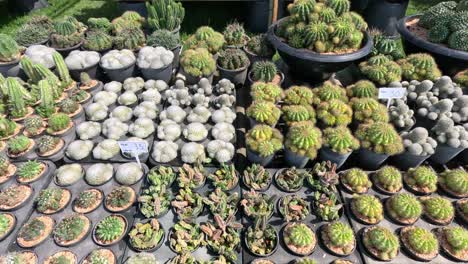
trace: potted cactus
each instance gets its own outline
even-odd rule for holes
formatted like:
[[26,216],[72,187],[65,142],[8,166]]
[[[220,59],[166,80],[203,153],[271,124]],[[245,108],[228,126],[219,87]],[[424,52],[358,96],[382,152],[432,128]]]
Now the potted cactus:
[[322,101],[317,107],[317,118],[321,126],[328,127],[342,126],[346,126],[352,122],[353,111],[350,106],[346,103],[337,99],[333,99],[329,101]]
[[174,57],[174,53],[171,51],[163,47],[151,47],[147,46],[142,48],[138,53],[137,64],[145,79],[162,80],[167,83],[171,80],[172,74],[172,68]]
[[24,127],[23,134],[31,139],[40,135],[45,131],[47,123],[39,116],[33,115],[28,117],[24,120]]
[[169,188],[170,188],[176,178],[176,173],[173,169],[172,167],[160,166],[156,166],[151,169],[150,170],[147,175],[147,180],[149,184],[156,186],[165,186]]
[[55,137],[47,135],[44,135],[37,139],[37,151],[39,156],[42,157],[49,157],[59,152],[64,146],[64,140],[59,137]]
[[91,212],[97,209],[102,203],[104,196],[101,190],[94,188],[90,188],[80,192],[73,202],[73,211],[80,214],[86,214]]
[[155,255],[151,254],[152,253],[140,252],[129,257],[126,261],[126,263],[131,264],[139,264],[143,263],[154,264],[158,264],[158,262]]
[[328,80],[328,81],[323,82],[323,84],[313,90],[314,94],[313,102],[315,105],[319,105],[320,103],[326,101],[324,102],[329,101],[333,99],[337,99],[342,101],[344,102],[348,102],[349,98],[348,100],[346,89],[345,89],[338,83],[332,80]]
[[48,216],[39,216],[34,218],[33,218],[27,222],[22,226],[18,232],[17,236],[16,241],[19,246],[23,248],[31,248],[35,247],[45,241],[53,231],[55,220]]
[[219,188],[216,188],[213,192],[209,192],[206,197],[203,197],[203,202],[208,208],[210,212],[213,216],[216,215],[223,219],[227,219],[230,215],[234,215],[237,211],[237,207],[240,197],[239,193],[235,192],[231,193],[232,194],[227,193]]
[[65,187],[66,186],[70,186],[76,183],[83,178],[84,174],[84,171],[81,165],[77,163],[72,163],[74,164],[70,164],[64,165],[58,168],[55,172],[54,178],[54,182],[59,186]]
[[273,226],[267,223],[267,219],[266,215],[265,215],[257,219],[254,224],[248,227],[245,233],[244,237],[246,246],[250,253],[256,256],[261,257],[265,257],[274,254],[278,247],[279,241],[277,232]]
[[152,0],[146,2],[146,7],[148,14],[147,22],[150,29],[154,30],[158,30],[163,29],[170,31],[179,39],[179,31],[185,15],[185,10],[182,4],[178,2],[171,0]]
[[71,118],[75,120],[80,119],[82,120],[84,115],[83,107],[77,102],[72,99],[68,98],[63,100],[59,103],[59,111],[66,114]]
[[358,168],[353,168],[343,172],[342,173],[340,177],[341,184],[349,191],[355,193],[362,194],[367,192],[368,190],[372,185],[371,181],[369,179],[368,174],[364,171]]
[[[380,122],[376,122],[371,124],[361,124],[358,128],[355,134],[360,141],[361,147],[358,154],[359,162],[364,167],[374,168],[379,166],[391,155],[400,154],[403,150],[402,140],[391,124]],[[380,139],[384,137],[384,141]]]
[[205,174],[205,170],[201,164],[199,164],[192,166],[188,164],[184,164],[181,168],[179,168],[178,182],[178,186],[181,188],[186,188],[197,189],[203,187],[207,178]]
[[181,71],[185,76],[185,84],[197,84],[201,78],[207,78],[211,84],[213,78],[213,74],[216,69],[216,65],[215,61],[207,49],[203,48],[198,48],[194,49],[185,50],[181,55],[180,64],[182,68]]
[[438,225],[447,225],[451,223],[455,215],[455,210],[450,200],[439,196],[435,196],[431,197],[427,196],[425,197],[421,197],[420,200],[423,207],[423,212],[424,212],[423,216],[431,222]]
[[415,168],[419,166],[428,158],[434,153],[437,146],[437,141],[429,136],[429,132],[425,128],[421,127],[417,127],[412,130],[407,132],[403,132],[400,134],[403,140],[403,144],[406,151],[391,158],[393,159],[399,168],[406,170],[410,168]]
[[305,86],[290,86],[284,93],[284,104],[289,105],[312,105],[314,101],[315,96],[313,92],[309,87]]
[[64,209],[69,203],[71,199],[71,193],[68,189],[54,188],[48,188],[40,191],[38,196],[35,201],[36,205],[36,210],[43,214],[54,214]]
[[48,257],[44,260],[44,264],[51,264],[63,262],[68,263],[78,263],[78,260],[76,254],[68,250],[62,250],[64,251],[59,251]]
[[402,77],[402,70],[398,64],[389,58],[385,55],[377,55],[370,58],[366,61],[360,63],[359,66],[361,73],[367,78],[372,81],[381,86],[387,85],[393,82],[400,82]]
[[213,173],[207,176],[212,181],[212,185],[216,188],[220,188],[223,191],[229,191],[236,187],[238,183],[239,179],[234,164],[228,165],[224,164],[221,164],[221,168],[218,169]]
[[273,159],[276,152],[283,148],[283,136],[279,130],[270,127],[266,125],[257,125],[248,131],[246,137],[247,153],[247,157],[252,163],[256,163],[262,166],[268,165]]
[[2,184],[8,181],[17,171],[17,166],[10,162],[9,158],[3,155],[1,155],[0,158],[0,184]]
[[355,83],[346,87],[347,94],[349,98],[372,98],[376,99],[378,96],[378,90],[376,86],[371,81],[365,80],[360,80]]
[[236,21],[233,22],[228,24],[227,24],[223,32],[224,38],[226,43],[224,44],[229,48],[233,48],[240,49],[244,47],[249,39],[242,24]]
[[57,113],[52,115],[51,115],[48,121],[48,124],[47,133],[54,136],[62,136],[67,135],[72,132],[72,128],[74,127],[74,124],[71,119],[67,114],[63,113]]
[[402,245],[411,256],[418,260],[423,261],[429,261],[433,259],[438,255],[439,251],[439,243],[435,235],[431,232],[423,228],[419,227],[411,226],[402,228],[400,232],[400,237]]
[[352,202],[351,200],[350,207],[351,211],[357,220],[366,224],[370,224],[372,225],[377,224],[384,218],[383,213],[383,208],[382,204],[379,199],[375,196],[366,194],[364,194],[357,196],[353,197]]
[[314,192],[312,194],[311,211],[314,212],[317,217],[323,221],[333,221],[338,219],[343,212],[341,203],[338,195],[336,186],[339,182],[339,177],[336,171],[336,166],[329,161],[315,164],[310,175],[307,179]]
[[281,111],[274,103],[267,101],[257,100],[259,101],[253,101],[251,105],[246,109],[246,114],[249,118],[250,123],[251,127],[253,127],[258,124],[265,124],[270,126],[275,127],[281,115]]
[[433,155],[429,159],[434,162],[438,164],[445,164],[447,163],[468,147],[468,140],[465,139],[468,135],[468,129],[463,126],[459,125],[455,125],[454,121],[447,117],[441,117],[432,128],[431,131],[433,136],[437,141],[437,146]]
[[166,186],[162,185],[151,185],[147,188],[142,189],[140,196],[138,197],[139,207],[140,212],[147,218],[157,217],[157,218],[161,217],[167,213],[169,209],[172,198],[170,192],[166,190]]
[[80,80],[80,75],[84,72],[95,79],[99,61],[101,57],[99,53],[94,51],[72,51],[65,59],[65,63],[68,68],[70,72],[71,77],[75,80]]
[[203,198],[199,193],[192,191],[190,188],[180,189],[174,200],[170,203],[176,215],[182,220],[193,219],[199,216],[203,212],[204,206],[203,202]]
[[416,168],[410,168],[404,175],[403,179],[407,186],[412,190],[417,193],[422,194],[429,194],[435,192],[437,188],[438,177],[436,173],[431,167],[427,166],[420,166]]
[[67,17],[53,23],[53,31],[50,36],[49,45],[54,48],[64,56],[68,55],[71,51],[79,49],[83,43],[84,33],[86,29],[86,26],[73,17]]
[[241,49],[227,48],[229,49],[222,50],[219,54],[217,62],[217,67],[220,73],[220,78],[225,78],[229,80],[235,84],[241,84],[243,85],[246,79],[247,74],[247,70],[250,64],[249,60],[246,54]]
[[288,195],[281,197],[278,201],[278,206],[277,204],[278,211],[283,218],[288,222],[305,220],[305,219],[310,213],[310,208],[308,203],[305,199],[300,197],[296,195]]
[[314,231],[308,226],[304,223],[300,222],[295,222],[293,223],[288,223],[283,229],[283,237],[284,243],[289,251],[297,255],[303,256],[310,255],[314,250],[317,242]]
[[467,223],[468,221],[468,199],[464,198],[466,199],[460,199],[455,203],[455,207],[457,214],[462,222]]
[[315,124],[316,113],[313,107],[309,105],[283,105],[281,109],[282,111],[282,118],[286,123],[288,126],[292,126],[298,122],[305,121],[310,121]]
[[326,249],[335,255],[340,256],[347,256],[351,254],[354,250],[356,246],[356,242],[354,234],[352,229],[347,224],[340,222],[331,222],[333,223],[326,224],[320,227],[320,236]]
[[22,251],[20,252],[16,252],[5,255],[0,256],[0,260],[6,262],[11,260],[14,261],[21,263],[30,264],[37,264],[38,262],[38,258],[36,253],[32,251]]
[[12,185],[0,191],[0,210],[7,211],[17,209],[24,205],[31,197],[33,193],[33,189],[27,185]]
[[174,58],[172,63],[173,69],[177,69],[179,64],[179,60],[181,48],[180,38],[169,31],[165,29],[159,29],[154,31],[151,35],[147,36],[147,46],[157,47],[159,46],[172,51],[174,55]]
[[10,213],[0,213],[0,241],[4,239],[10,235],[10,234],[16,226],[17,220],[15,215]]
[[284,80],[284,74],[279,70],[274,62],[265,60],[263,61],[257,61],[252,64],[252,67],[247,76],[250,84],[254,84],[252,83],[259,82],[272,83],[276,85],[281,86]]
[[114,253],[110,249],[100,248],[101,249],[96,249],[90,252],[82,262],[82,264],[93,264],[97,262],[99,263],[100,262],[104,261],[104,263],[109,263],[113,264],[117,263],[117,259]]
[[372,179],[375,187],[380,191],[386,194],[394,194],[398,192],[403,188],[402,177],[400,171],[396,168],[392,166],[384,166],[377,171],[372,175]]
[[285,160],[290,166],[294,166],[298,168],[302,168],[305,167],[309,160],[313,160],[316,158],[318,149],[320,149],[322,145],[322,134],[320,130],[314,126],[313,121],[302,121],[295,123],[289,127],[285,142]]
[[136,200],[136,194],[134,190],[130,187],[126,186],[121,186],[113,189],[106,195],[105,200],[105,208],[111,212],[123,212],[128,210],[133,204]]
[[353,112],[353,116],[355,123],[361,123],[384,122],[388,122],[389,120],[388,110],[384,105],[379,103],[376,99],[372,98],[352,98],[350,102]]
[[108,77],[111,81],[115,81],[122,82],[133,75],[135,63],[136,63],[136,58],[134,54],[131,50],[123,49],[125,50],[112,50],[107,53],[101,58],[100,65],[103,69]]
[[77,214],[75,215],[67,216],[62,219],[61,222],[56,225],[53,232],[53,236],[55,243],[61,246],[71,246],[75,245],[85,239],[88,233],[91,228],[91,222],[87,216]]
[[5,76],[17,77],[19,70],[18,64],[21,54],[19,45],[17,43],[13,38],[5,34],[0,34],[0,45],[3,49],[0,49],[0,73]]
[[346,161],[353,151],[358,149],[360,144],[358,140],[353,136],[351,132],[347,127],[343,126],[336,127],[330,127],[323,130],[323,147],[319,151],[320,159],[323,161],[330,161],[335,164],[337,168],[340,168]]
[[9,98],[9,102],[8,111],[10,117],[12,121],[21,121],[32,114],[34,110],[27,104],[27,100],[31,98],[30,94],[16,78],[9,77],[6,80],[4,84],[3,84],[5,91]]
[[404,225],[410,225],[416,222],[420,217],[422,213],[422,207],[421,203],[414,195],[407,193],[399,193],[401,194],[396,194],[387,199],[385,206],[386,206],[386,210],[391,219],[399,224]]
[[388,229],[384,227],[375,226],[371,226],[364,229],[362,236],[362,241],[367,252],[372,256],[382,261],[389,261],[395,258],[399,253],[399,249],[400,247],[398,238],[393,232]]
[[36,181],[42,177],[48,169],[48,166],[43,162],[35,160],[28,160],[28,161],[24,163],[19,166],[16,175],[16,179],[19,183],[24,184],[31,183]]
[[467,189],[468,172],[460,168],[459,169],[447,170],[439,174],[439,186],[447,193],[454,197],[460,198],[464,198],[468,197],[468,187]]
[[304,170],[300,170],[293,167],[291,168],[289,168],[278,170],[274,176],[276,184],[281,191],[292,192],[296,192],[302,188],[303,186],[304,179],[309,176],[308,172]]
[[49,39],[50,32],[52,31],[52,22],[49,17],[41,15],[35,15],[30,18],[30,20],[21,26],[16,33],[15,38],[16,41],[19,45],[27,47],[35,45],[41,45],[46,43]]
[[169,244],[171,249],[176,253],[181,253],[192,252],[194,251],[204,244],[204,234],[201,230],[200,225],[196,223],[188,223],[182,220],[175,224],[172,228],[169,233]]
[[444,252],[453,258],[459,261],[463,262],[468,260],[468,258],[465,253],[468,249],[466,244],[463,242],[468,234],[466,228],[455,226],[457,227],[448,227],[440,228],[436,229],[435,233],[439,242],[441,248]]
[[113,214],[105,217],[98,222],[94,228],[93,233],[93,239],[95,243],[101,246],[109,246],[118,243],[125,235],[128,227],[128,223],[126,218],[122,215],[117,214]]
[[[54,63],[56,67],[56,71],[60,81],[60,90],[65,92],[76,88],[76,82],[72,79],[70,75],[69,68],[73,68],[74,64],[69,62],[68,64],[67,64],[61,54],[57,52],[53,53],[53,57]],[[99,57],[96,53],[92,58],[86,58],[92,63],[97,64]],[[70,60],[70,57],[73,61],[73,57],[76,54],[80,54],[79,50],[78,52],[73,54],[73,56],[70,56],[66,58]]]
[[183,49],[185,50],[203,48],[207,49],[208,52],[213,55],[215,61],[217,58],[217,54],[221,49],[225,43],[225,40],[223,35],[212,28],[208,26],[202,26],[197,29],[195,33],[189,36],[184,43]]
[[138,52],[146,43],[146,37],[142,29],[135,27],[125,27],[120,30],[116,32],[113,40],[115,49],[120,50],[126,49],[134,52]]
[[223,256],[228,260],[234,262],[238,261],[237,256],[237,252],[241,242],[240,234],[238,230],[242,228],[242,224],[234,222],[235,218],[235,214],[231,214],[224,220],[219,215],[215,215],[214,218],[215,223],[208,222],[201,225],[200,227],[202,231],[205,235],[206,242],[208,247],[214,252]]
[[250,37],[243,49],[249,58],[250,62],[252,66],[255,62],[260,61],[270,60],[273,56],[275,52],[273,48],[268,41],[265,34],[260,34]]
[[175,264],[192,263],[197,263],[198,260],[189,253],[183,253],[178,255],[177,255],[172,258],[169,260],[168,260],[167,264]]
[[38,86],[40,90],[40,102],[35,108],[36,113],[41,117],[47,119],[52,115],[57,112],[56,104],[54,96],[54,91],[52,87],[47,80],[43,80],[39,81]]
[[251,85],[250,97],[251,95],[253,101],[267,101],[275,103],[275,104],[280,102],[279,101],[283,98],[284,94],[283,90],[280,86],[273,83],[260,82],[256,82]]
[[240,203],[243,208],[243,211],[246,216],[252,219],[258,219],[262,217],[270,218],[273,214],[274,207],[276,198],[276,196],[270,196],[264,193],[258,193],[254,191],[249,191],[243,194],[243,198]]
[[138,251],[153,251],[157,249],[161,245],[164,240],[164,230],[160,224],[157,219],[152,219],[145,223],[136,223],[134,227],[130,230],[129,235],[129,243],[131,247]]
[[93,30],[87,32],[83,42],[83,44],[82,48],[85,50],[90,51],[94,51],[100,53],[101,55],[105,54],[108,50],[112,49],[113,45],[113,40],[112,36],[108,33],[101,30]]
[[8,147],[7,151],[7,155],[11,158],[17,158],[27,156],[34,148],[35,144],[34,140],[30,139],[25,136],[21,135],[20,135],[9,139],[7,145]]
[[[9,119],[2,117],[0,119],[0,139],[2,140],[6,140],[18,134],[22,128],[22,125],[19,124]],[[278,117],[279,119],[279,115],[278,113]]]
[[257,191],[264,191],[264,190],[268,189],[272,181],[272,176],[269,171],[264,168],[263,166],[256,164],[250,164],[252,165],[247,166],[242,176],[243,184],[249,189]]

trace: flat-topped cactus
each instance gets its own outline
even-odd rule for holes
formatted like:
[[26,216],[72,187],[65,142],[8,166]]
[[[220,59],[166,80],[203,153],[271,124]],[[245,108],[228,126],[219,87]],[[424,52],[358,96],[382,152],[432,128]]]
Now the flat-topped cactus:
[[315,123],[315,112],[312,106],[308,105],[285,105],[281,108],[282,112],[282,116],[284,120],[288,125],[292,125],[296,123],[296,122],[305,121],[311,121]]
[[370,224],[375,224],[379,222],[383,219],[383,207],[379,199],[372,195],[363,194],[359,196],[354,197],[351,206],[354,213],[356,217],[362,221],[366,222]]
[[343,185],[344,185],[354,192],[359,193],[365,193],[372,185],[372,184],[368,177],[367,173],[362,170],[358,168],[352,168],[341,175],[341,181]]
[[402,189],[403,185],[402,180],[402,176],[399,170],[396,168],[392,166],[385,166],[380,169],[374,174],[374,179],[375,185],[390,193],[395,193]]
[[423,206],[425,215],[434,222],[440,224],[448,224],[454,218],[455,210],[450,200],[444,198],[439,196],[435,196],[433,197],[423,197],[420,199]]
[[246,144],[249,149],[259,154],[260,156],[265,157],[272,155],[283,147],[283,137],[280,131],[265,125],[257,125],[247,132],[246,139]]
[[462,169],[454,169],[452,170],[447,170],[439,174],[439,181],[442,187],[451,194],[461,197],[465,197],[468,196],[468,172]]
[[391,197],[387,200],[387,209],[390,216],[395,220],[399,222],[407,224],[411,224],[415,222],[419,218],[422,213],[422,205],[414,195],[407,193],[399,193],[401,194],[396,194]]
[[426,193],[431,193],[437,191],[437,184],[438,178],[436,173],[431,167],[427,166],[420,166],[416,168],[410,168],[405,175],[404,179],[407,184],[414,190]]
[[367,250],[380,259],[385,260],[389,260],[394,259],[398,255],[399,249],[399,241],[397,236],[393,232],[386,228],[377,226],[368,228],[364,231],[363,242]]
[[420,81],[427,80],[434,80],[441,76],[441,72],[438,67],[434,59],[431,55],[424,53],[419,53],[415,54],[412,54],[405,58],[398,61],[398,64],[401,66],[403,78],[407,80],[416,80]]
[[275,126],[279,119],[281,114],[281,111],[274,103],[266,101],[255,101],[247,108],[246,112],[247,116],[259,123],[263,123],[267,124],[271,126]]
[[337,99],[347,103],[348,99],[348,98],[346,94],[346,89],[345,89],[340,86],[335,84],[330,81],[326,81],[320,86],[314,89],[313,91],[315,95],[314,102],[317,106],[320,102],[325,101],[329,101],[332,99]]

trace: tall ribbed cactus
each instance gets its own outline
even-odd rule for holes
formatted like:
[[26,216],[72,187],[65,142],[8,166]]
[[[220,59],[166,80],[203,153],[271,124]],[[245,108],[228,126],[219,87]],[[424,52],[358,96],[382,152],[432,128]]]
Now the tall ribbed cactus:
[[53,59],[55,63],[57,71],[59,75],[62,85],[63,88],[67,88],[74,82],[71,77],[69,71],[61,54],[57,52],[56,51],[53,55]]
[[15,118],[19,118],[24,117],[27,113],[27,107],[25,99],[25,94],[21,91],[25,89],[24,88],[19,82],[16,78],[7,78],[6,83],[9,100],[9,101],[10,114]]
[[0,34],[0,62],[10,62],[18,59],[20,54],[18,45],[14,39],[9,36],[5,34]]
[[48,81],[52,88],[53,94],[54,99],[58,99],[61,95],[63,92],[63,87],[60,85],[61,83],[58,77],[50,70],[41,64],[35,64],[34,63],[33,68],[40,77],[40,80],[46,79]]
[[55,111],[55,105],[51,87],[50,86],[47,80],[42,80],[39,82],[40,94],[40,104],[36,109],[36,110],[41,117],[47,118],[51,116]]
[[25,56],[20,60],[20,65],[23,70],[26,74],[28,78],[32,83],[37,84],[42,78],[34,69],[34,64],[29,57]]
[[154,30],[161,29],[166,29],[171,31],[177,29],[183,21],[185,15],[185,11],[181,3],[176,2],[173,0],[152,0],[146,2],[147,11],[148,13],[148,24],[150,28]]

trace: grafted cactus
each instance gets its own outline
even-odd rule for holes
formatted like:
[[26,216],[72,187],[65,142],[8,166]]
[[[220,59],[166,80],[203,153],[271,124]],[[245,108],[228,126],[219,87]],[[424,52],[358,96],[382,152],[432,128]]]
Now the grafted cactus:
[[270,127],[266,125],[257,125],[247,132],[246,139],[246,144],[249,149],[259,154],[260,156],[265,157],[272,155],[283,147],[283,137],[280,131],[276,129]]
[[295,153],[300,156],[307,157],[314,160],[317,155],[317,151],[322,145],[322,134],[320,130],[314,126],[313,122],[309,121],[301,121],[294,124],[290,127],[286,137],[285,143],[285,147],[289,150]]
[[354,192],[359,193],[365,193],[372,185],[372,184],[368,177],[367,173],[360,169],[356,168],[352,168],[341,175],[341,182],[350,189]]
[[361,219],[361,220],[371,224],[375,224],[379,222],[383,219],[383,207],[379,199],[372,195],[363,194],[359,196],[354,197],[352,203],[352,208],[355,213],[357,218]]
[[380,154],[394,155],[403,152],[403,147],[402,140],[391,124],[379,122],[376,122],[372,124],[361,124],[356,132],[356,137],[361,141],[361,147]]
[[389,198],[387,202],[387,208],[390,215],[396,220],[400,222],[408,223],[410,224],[415,222],[420,216],[422,212],[422,205],[414,195],[407,193],[399,193],[401,194],[396,194]]
[[439,174],[439,181],[441,185],[448,191],[454,195],[461,196],[463,197],[468,196],[468,172],[462,169],[455,169],[451,170],[447,170]]
[[364,245],[372,252],[376,251],[377,257],[383,260],[390,260],[396,257],[398,253],[399,247],[399,241],[397,236],[393,232],[388,229],[383,227],[375,226],[376,227],[371,227],[366,230],[364,234],[363,241]]
[[405,182],[412,188],[419,191],[427,193],[435,192],[437,189],[437,184],[438,178],[436,173],[431,167],[425,166],[420,166],[416,168],[410,168],[405,176]]
[[390,166],[384,166],[375,173],[374,178],[375,184],[385,190],[394,193],[399,191],[403,187],[402,180],[402,176],[400,172],[397,168]]

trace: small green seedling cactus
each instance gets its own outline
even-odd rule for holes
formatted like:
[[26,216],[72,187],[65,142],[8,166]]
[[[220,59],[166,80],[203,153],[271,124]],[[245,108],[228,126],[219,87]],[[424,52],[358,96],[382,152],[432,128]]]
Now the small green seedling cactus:
[[322,229],[321,234],[325,244],[329,249],[334,251],[342,255],[348,255],[354,250],[355,246],[355,237],[353,232],[351,228],[347,224],[340,222],[334,222],[327,225]]
[[383,207],[379,199],[372,195],[363,194],[359,196],[354,197],[352,202],[351,207],[356,217],[361,220],[367,223],[371,224],[375,224],[379,222],[383,219]]
[[320,149],[322,145],[322,134],[320,130],[314,126],[313,122],[309,121],[302,121],[294,124],[290,127],[286,137],[285,143],[285,147],[292,152],[300,156],[307,157],[311,159],[316,159],[318,149]]
[[352,191],[358,193],[366,193],[368,189],[372,186],[372,184],[366,172],[358,168],[353,168],[349,170],[342,174],[341,179],[342,184],[349,188]]
[[358,140],[354,137],[349,129],[345,126],[339,126],[335,127],[330,127],[323,130],[323,145],[328,148],[332,151],[341,155],[347,154],[359,148],[360,145]]
[[283,120],[288,124],[286,125],[290,126],[298,122],[305,121],[310,121],[314,123],[315,123],[315,115],[316,117],[315,111],[313,107],[309,105],[285,105],[281,108],[283,116],[282,114]]
[[397,236],[393,232],[386,228],[377,226],[368,228],[364,231],[363,242],[365,246],[369,251],[374,253],[379,259],[387,261],[393,259],[398,255],[399,249],[399,241]]
[[20,136],[16,136],[8,140],[8,152],[11,154],[15,155],[19,155],[23,153],[29,149],[33,143],[34,142],[25,136],[21,135]]
[[447,246],[443,243],[441,244],[448,252],[461,259],[465,259],[464,254],[468,248],[468,232],[465,228],[456,226],[458,227],[451,227],[443,228],[443,232],[446,240],[448,242],[448,246]]
[[37,135],[40,133],[41,133],[45,126],[43,119],[39,116],[35,115],[34,115],[27,117],[24,121],[24,131],[28,133],[28,135],[33,136]]
[[284,102],[285,104],[290,105],[312,105],[314,99],[314,95],[313,91],[309,87],[303,86],[291,86],[285,91]]
[[358,128],[356,132],[356,137],[361,141],[361,147],[369,150],[379,154],[394,155],[403,152],[403,147],[402,140],[391,124],[380,122],[376,122],[371,124],[361,124]]
[[398,64],[390,59],[384,55],[378,55],[373,57],[372,57],[367,61],[360,63],[359,66],[360,70],[363,75],[379,85],[384,85],[388,84],[392,82],[397,82],[401,81],[402,70]]
[[392,166],[385,166],[380,169],[374,174],[374,182],[376,186],[382,189],[387,192],[394,193],[395,193],[402,189],[403,186],[402,181],[402,176],[399,170],[396,168]]
[[346,103],[337,99],[333,99],[329,101],[324,101],[319,104],[317,108],[317,117],[324,125],[329,126],[346,126],[351,123],[352,119],[353,112],[350,106]]
[[450,200],[443,198],[439,196],[432,197],[421,197],[421,203],[422,203],[425,215],[434,222],[442,224],[448,224],[452,220],[454,216],[455,210]]
[[437,186],[438,178],[436,173],[431,167],[427,166],[420,166],[416,168],[410,168],[405,175],[404,180],[408,186],[417,191],[425,193],[431,193],[437,191]]
[[258,154],[262,157],[267,157],[272,155],[279,150],[283,148],[283,137],[280,131],[276,129],[270,127],[266,125],[257,125],[247,132],[246,139],[246,144],[249,149],[250,150]]
[[378,95],[378,90],[374,84],[370,81],[366,80],[361,80],[351,85],[346,88],[347,92],[347,95],[351,98],[355,97],[360,98],[372,98],[376,99]]
[[452,170],[447,170],[439,174],[439,181],[441,186],[451,194],[460,197],[464,197],[468,196],[468,172],[462,169],[454,169]]
[[266,101],[253,101],[251,105],[246,109],[246,115],[254,120],[259,123],[263,123],[271,126],[275,126],[279,119],[281,114],[281,111],[274,103]]
[[258,61],[253,64],[252,69],[252,78],[254,81],[267,82],[272,82],[277,74],[278,70],[274,62],[268,61]]
[[431,55],[423,53],[419,53],[415,54],[412,54],[405,58],[398,61],[397,63],[401,66],[403,79],[408,80],[416,80],[420,81],[427,80],[434,80],[441,77],[441,72],[438,67],[434,59]]
[[315,248],[316,240],[315,235],[313,230],[304,223],[299,222],[295,223],[291,223],[286,226],[283,232],[283,238],[286,245],[289,249],[297,253],[302,255],[306,255],[312,252]]
[[396,194],[389,198],[387,202],[387,208],[390,216],[394,219],[400,222],[410,224],[414,223],[421,216],[422,212],[422,206],[418,199],[414,195],[407,193],[399,193],[401,194]]
[[282,98],[284,94],[283,91],[280,86],[277,85],[272,83],[259,82],[255,82],[251,87],[251,91],[250,94],[253,100],[256,101],[261,101],[259,100],[265,101],[269,101],[274,103],[278,103]]

